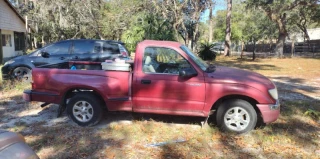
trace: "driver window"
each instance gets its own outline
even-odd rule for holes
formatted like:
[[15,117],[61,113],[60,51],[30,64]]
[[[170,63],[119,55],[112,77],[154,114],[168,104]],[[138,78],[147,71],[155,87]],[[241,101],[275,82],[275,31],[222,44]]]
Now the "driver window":
[[188,61],[183,58],[179,53],[174,50],[168,48],[156,47],[149,47],[144,50],[143,66],[143,71],[146,73],[154,73],[173,74],[178,75],[180,70],[183,69],[188,68],[192,68]]

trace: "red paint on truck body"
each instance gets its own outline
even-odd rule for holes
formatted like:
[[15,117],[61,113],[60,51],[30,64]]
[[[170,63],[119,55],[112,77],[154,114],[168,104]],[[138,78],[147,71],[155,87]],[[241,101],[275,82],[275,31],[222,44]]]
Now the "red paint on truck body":
[[[64,101],[65,96],[70,90],[79,89],[91,90],[101,97],[104,101],[109,111],[128,111],[163,114],[177,115],[198,116],[206,117],[217,101],[229,96],[236,96],[247,97],[256,102],[256,107],[266,123],[274,121],[279,117],[280,110],[270,110],[269,105],[274,105],[278,102],[270,96],[267,90],[275,88],[275,85],[267,78],[259,74],[247,71],[237,69],[218,66],[214,72],[208,73],[204,71],[179,47],[183,46],[177,42],[161,41],[145,40],[137,45],[132,74],[130,72],[95,70],[84,70],[52,69],[36,68],[32,70],[33,76],[32,91],[23,96],[26,100],[47,102],[60,104]],[[197,72],[197,76],[188,79],[180,77],[179,75],[167,74],[144,73],[142,67],[144,50],[148,47],[162,47],[171,49],[177,52],[190,63]],[[150,80],[151,84],[143,84],[142,80]]]

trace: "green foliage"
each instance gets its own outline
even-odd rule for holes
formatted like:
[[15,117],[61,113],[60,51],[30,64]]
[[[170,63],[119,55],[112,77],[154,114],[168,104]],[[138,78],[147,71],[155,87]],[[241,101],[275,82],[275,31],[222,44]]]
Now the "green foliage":
[[[288,36],[290,32],[290,28],[295,28],[290,26],[295,25],[295,24],[291,22],[287,23],[294,14],[299,8],[304,7],[310,8],[315,5],[318,5],[318,0],[267,0],[269,1],[263,0],[246,0],[245,3],[247,4],[247,8],[258,9],[264,12],[267,17],[277,25],[278,31],[278,39],[275,51],[278,57],[282,59],[283,53],[283,45],[287,36]],[[303,30],[307,27],[303,26],[305,27],[300,27],[304,29],[300,29]],[[298,21],[298,19],[294,19],[294,21]],[[295,29],[291,30],[295,33]],[[296,23],[297,24],[301,24],[300,22]]]
[[122,41],[126,43],[126,45],[130,52],[134,51],[135,47],[138,42],[143,40],[145,35],[145,31],[143,27],[139,26],[133,26],[127,30],[122,34],[122,38],[120,39],[124,39]]
[[[234,2],[232,13],[231,30],[231,40],[236,43],[242,41],[246,41],[246,42],[255,40],[272,39],[276,37],[277,31],[276,25],[270,21],[268,17],[262,12],[253,8],[247,9],[244,3]],[[216,16],[214,17],[215,21],[215,26],[214,35],[215,41],[224,41],[226,24],[225,23],[226,11],[222,10],[223,11],[218,11]]]
[[[214,30],[214,40],[217,41],[224,41],[225,37],[225,31],[226,25],[225,21],[226,15],[226,11],[222,10],[224,11],[217,11],[217,14],[214,18],[214,25],[215,23]],[[234,33],[231,33],[231,39],[233,34]],[[233,21],[231,24],[232,25],[234,25]],[[232,29],[231,31],[233,31]]]
[[312,109],[309,109],[303,114],[317,120],[319,120],[320,118],[320,112]]
[[170,24],[165,20],[151,13],[151,14],[146,15],[140,14],[136,18],[130,25],[128,29],[122,34],[121,39],[124,43],[125,42],[129,50],[130,51],[134,51],[136,44],[141,41],[145,39],[156,40],[169,40],[174,41],[175,39],[173,30],[170,29]]
[[315,27],[320,24],[319,15],[320,17],[320,5],[315,5],[317,6],[300,6],[290,12],[287,23],[288,24],[287,27],[289,31],[289,32],[294,33],[303,31],[306,37],[308,41],[309,40],[310,40],[307,30],[309,28],[313,26]]
[[121,1],[110,1],[106,3],[103,10],[104,28],[104,35],[107,35],[108,39],[121,39],[121,41],[125,42],[127,47],[131,52],[134,51],[136,44],[141,41],[145,39],[160,40],[175,40],[174,35],[175,34],[172,28],[172,24],[168,20],[163,18],[159,13],[155,11],[155,4],[149,1],[133,0],[135,1],[123,0]]
[[202,58],[204,60],[211,60],[209,61],[215,60],[216,56],[216,52],[212,51],[211,49],[213,46],[213,44],[209,44],[208,42],[206,43],[201,43],[200,47],[200,51],[198,53],[200,58]]

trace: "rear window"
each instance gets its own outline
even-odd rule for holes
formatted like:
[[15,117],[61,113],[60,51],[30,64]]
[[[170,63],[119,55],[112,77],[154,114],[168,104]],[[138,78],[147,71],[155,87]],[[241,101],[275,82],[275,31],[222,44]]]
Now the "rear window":
[[128,50],[125,48],[126,47],[120,44],[119,45],[120,51],[122,55],[126,57],[131,55],[129,54]]
[[84,40],[82,41],[74,41],[74,43],[73,52],[79,54],[89,53],[93,53],[95,43],[93,42],[95,41],[90,41]]
[[120,54],[120,52],[118,44],[108,43],[104,43],[103,46],[103,51],[102,49],[103,53],[116,54]]

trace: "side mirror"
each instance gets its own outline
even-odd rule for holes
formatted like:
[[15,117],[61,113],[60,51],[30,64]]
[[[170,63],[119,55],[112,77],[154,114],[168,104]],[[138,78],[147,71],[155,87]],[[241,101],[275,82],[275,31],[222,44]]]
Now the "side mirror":
[[190,78],[196,76],[197,76],[197,72],[192,68],[185,68],[187,69],[183,69],[179,71],[179,76],[185,78]]
[[41,56],[45,58],[49,58],[50,56],[51,55],[47,52],[41,52]]

